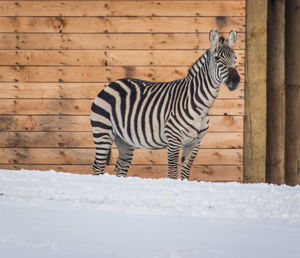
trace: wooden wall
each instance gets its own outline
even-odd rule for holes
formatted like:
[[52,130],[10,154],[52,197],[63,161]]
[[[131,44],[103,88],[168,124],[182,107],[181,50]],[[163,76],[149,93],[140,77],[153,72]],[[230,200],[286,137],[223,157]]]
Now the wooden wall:
[[[204,139],[192,169],[192,179],[218,181],[243,181],[243,173],[244,58],[245,54],[245,1],[210,1],[69,1],[0,1],[0,168],[15,169],[23,168],[32,169],[66,171],[77,173],[91,173],[91,166],[94,156],[94,150],[89,119],[89,111],[92,100],[109,81],[124,77],[133,77],[154,81],[166,81],[184,77],[190,65],[209,47],[208,32],[214,27],[224,34],[235,28],[238,32],[238,41],[234,47],[238,56],[238,67],[242,83],[237,91],[229,92],[224,86],[211,112],[211,123],[209,131]],[[150,151],[136,149],[129,174],[145,177],[165,177],[167,173],[167,154],[165,150]],[[117,150],[113,148],[108,170],[110,173],[117,158]]]
[[285,145],[285,183],[291,185],[300,185],[300,118],[299,114],[300,106],[300,61],[299,63],[300,55],[300,25],[299,21],[300,15],[300,0],[286,0],[286,18],[285,22],[286,26],[285,35],[285,77],[286,83],[285,87],[286,95],[286,112]]
[[246,57],[245,70],[246,74],[245,93],[245,108],[244,131],[244,158],[243,162],[244,166],[244,182],[251,183],[266,182],[266,150],[267,128],[267,43],[267,18],[268,0],[248,0],[246,7],[246,50]]

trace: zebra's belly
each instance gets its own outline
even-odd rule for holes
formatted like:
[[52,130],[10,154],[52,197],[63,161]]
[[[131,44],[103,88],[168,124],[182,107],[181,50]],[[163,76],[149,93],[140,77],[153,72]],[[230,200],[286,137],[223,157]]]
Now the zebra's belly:
[[157,141],[155,142],[148,141],[147,143],[138,141],[139,140],[133,140],[129,138],[125,137],[123,137],[117,136],[120,137],[125,142],[129,145],[134,147],[135,148],[148,149],[152,150],[159,149],[165,149],[167,147],[167,143],[162,141],[158,142]]
[[159,130],[156,126],[156,128],[152,130],[147,130],[145,131],[141,129],[137,129],[135,126],[128,128],[129,124],[127,127],[115,128],[115,126],[113,132],[126,143],[136,148],[149,149],[163,149],[167,147],[167,140],[163,132],[164,132],[164,128],[162,126]]

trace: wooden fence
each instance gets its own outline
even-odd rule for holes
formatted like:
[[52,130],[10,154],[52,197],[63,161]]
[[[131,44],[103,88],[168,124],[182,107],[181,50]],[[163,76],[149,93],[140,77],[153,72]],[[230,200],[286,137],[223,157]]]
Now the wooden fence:
[[276,184],[282,184],[295,185],[300,184],[300,118],[299,114],[300,106],[300,80],[299,65],[300,51],[296,51],[300,48],[300,25],[299,21],[300,13],[300,0],[279,1],[265,0],[247,0],[246,21],[247,26],[246,43],[247,48],[246,55],[246,66],[245,108],[244,131],[244,182],[266,182]]
[[[209,46],[208,33],[214,27],[225,35],[234,27],[238,32],[238,41],[234,47],[238,57],[237,63],[242,83],[238,90],[230,92],[223,86],[210,115],[211,119],[210,129],[203,141],[193,166],[191,179],[217,181],[243,181],[243,134],[244,88],[245,26],[245,1],[76,1],[63,1],[0,1],[0,168],[13,169],[32,169],[66,171],[77,173],[91,173],[91,166],[94,156],[94,150],[89,119],[89,112],[92,100],[103,87],[109,82],[122,77],[133,77],[154,81],[166,81],[184,77],[189,67]],[[136,150],[129,175],[157,178],[167,176],[167,154],[165,150]],[[117,157],[117,149],[113,147],[108,171],[111,172]]]

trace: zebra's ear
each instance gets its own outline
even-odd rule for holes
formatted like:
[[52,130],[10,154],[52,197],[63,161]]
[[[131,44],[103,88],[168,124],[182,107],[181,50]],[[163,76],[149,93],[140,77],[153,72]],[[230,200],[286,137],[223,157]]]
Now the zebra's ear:
[[210,45],[212,49],[215,49],[219,44],[219,35],[216,29],[212,29],[209,34]]
[[226,40],[225,41],[226,44],[231,47],[233,46],[237,39],[237,34],[235,30],[231,30]]

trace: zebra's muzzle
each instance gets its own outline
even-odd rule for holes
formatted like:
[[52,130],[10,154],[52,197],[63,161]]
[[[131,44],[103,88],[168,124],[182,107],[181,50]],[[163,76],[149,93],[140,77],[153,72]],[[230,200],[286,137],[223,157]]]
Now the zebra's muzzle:
[[240,81],[240,77],[236,69],[234,68],[229,68],[228,71],[228,77],[226,81],[225,80],[225,85],[227,86],[229,90],[233,91],[234,90],[238,87]]

